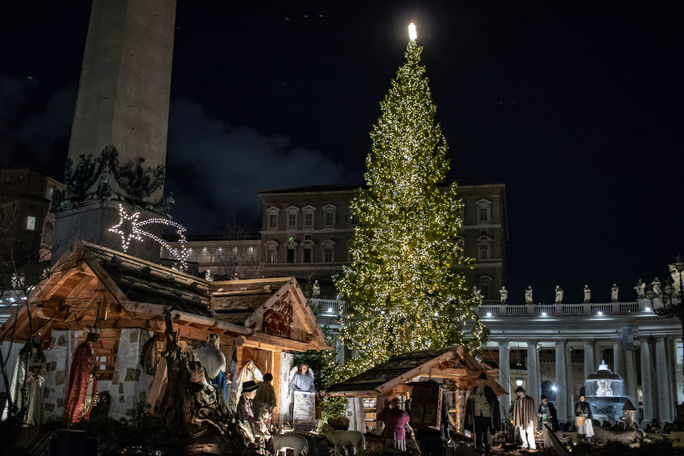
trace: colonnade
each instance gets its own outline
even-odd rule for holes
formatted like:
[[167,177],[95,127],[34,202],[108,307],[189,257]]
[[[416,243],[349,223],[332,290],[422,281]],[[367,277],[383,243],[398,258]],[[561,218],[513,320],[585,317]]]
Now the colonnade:
[[527,343],[527,392],[538,405],[541,394],[541,386],[544,381],[552,381],[556,386],[556,405],[559,419],[563,421],[571,418],[579,391],[583,384],[573,385],[572,370],[580,367],[572,364],[570,349],[583,349],[583,379],[595,372],[601,359],[596,356],[595,349],[596,345],[608,346],[612,344],[613,360],[613,371],[624,379],[624,393],[638,409],[641,401],[643,409],[642,423],[647,423],[657,418],[660,422],[673,422],[676,416],[677,388],[677,368],[674,337],[664,336],[655,337],[640,337],[638,347],[623,347],[622,339],[590,340],[563,340],[548,341],[555,349],[555,360],[554,378],[542,378],[539,357],[540,340],[535,339],[519,340],[498,340],[499,358],[499,382],[508,394],[499,398],[503,409],[507,411],[515,394],[516,383],[511,379],[510,358],[511,343]]

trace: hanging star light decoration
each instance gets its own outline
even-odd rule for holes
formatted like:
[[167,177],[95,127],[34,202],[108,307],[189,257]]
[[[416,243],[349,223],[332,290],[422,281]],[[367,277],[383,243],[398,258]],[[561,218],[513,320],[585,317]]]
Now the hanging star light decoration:
[[[179,262],[182,271],[187,271],[187,259],[190,253],[186,247],[187,241],[185,235],[186,229],[179,223],[163,218],[154,218],[138,221],[141,212],[127,213],[123,206],[119,204],[119,209],[120,221],[116,224],[107,230],[121,236],[123,252],[127,252],[132,240],[143,242],[143,237],[148,237],[159,244],[170,252]],[[141,227],[153,224],[160,224],[175,228],[178,236],[179,248],[174,248],[166,241],[158,236],[141,229]]]

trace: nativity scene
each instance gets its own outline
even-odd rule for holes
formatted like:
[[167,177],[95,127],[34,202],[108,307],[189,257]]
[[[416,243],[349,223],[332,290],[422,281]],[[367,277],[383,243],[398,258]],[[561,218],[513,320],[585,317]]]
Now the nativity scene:
[[273,278],[212,282],[103,247],[79,241],[55,265],[54,272],[37,285],[30,295],[31,314],[24,305],[0,329],[0,340],[26,341],[14,374],[12,399],[15,407],[28,402],[23,422],[34,426],[52,420],[73,424],[90,418],[95,409],[109,401],[106,415],[115,419],[131,416],[140,402],[144,402],[171,427],[181,429],[196,438],[204,435],[233,436],[239,432],[247,446],[256,444],[267,435],[269,425],[292,422],[293,387],[299,392],[306,382],[290,374],[301,369],[292,366],[293,352],[329,349],[324,336],[295,278]]

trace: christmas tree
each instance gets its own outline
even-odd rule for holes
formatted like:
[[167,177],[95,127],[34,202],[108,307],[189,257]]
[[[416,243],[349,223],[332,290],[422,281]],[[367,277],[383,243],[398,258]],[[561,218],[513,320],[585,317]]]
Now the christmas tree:
[[340,321],[342,342],[357,355],[346,368],[352,374],[401,353],[465,343],[471,350],[480,348],[488,333],[474,309],[482,303],[479,293],[467,286],[463,271],[471,263],[463,251],[461,207],[456,184],[444,182],[450,167],[446,157],[447,145],[439,124],[435,122],[436,107],[432,99],[425,68],[420,62],[422,48],[417,42],[413,33],[406,50],[404,64],[400,67],[388,93],[380,105],[382,113],[371,132],[372,149],[367,158],[366,187],[360,191],[351,204],[351,210],[357,221],[351,248],[351,265],[345,268],[336,282],[337,290],[348,306]]

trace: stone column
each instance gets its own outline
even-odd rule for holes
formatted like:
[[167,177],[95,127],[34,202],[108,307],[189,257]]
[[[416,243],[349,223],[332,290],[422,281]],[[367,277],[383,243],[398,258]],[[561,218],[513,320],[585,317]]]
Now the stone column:
[[527,394],[534,399],[535,405],[536,407],[539,403],[540,393],[539,370],[539,363],[537,345],[537,340],[526,341],[528,345],[527,352]]
[[667,353],[667,369],[669,374],[670,384],[670,411],[671,415],[675,420],[677,412],[676,404],[680,403],[678,397],[677,376],[678,370],[676,364],[676,339],[672,337],[667,337],[665,341]]
[[572,374],[574,371],[572,363],[572,355],[571,353],[572,349],[566,344],[566,367],[567,389],[567,401],[566,403],[569,416],[573,416],[574,404],[576,397],[577,392],[575,387],[573,375]]
[[50,348],[44,352],[46,359],[46,365],[47,377],[43,387],[43,421],[63,419],[65,400],[68,392],[69,364],[71,354],[69,348],[69,331],[65,330],[53,330],[51,334]]
[[278,423],[281,424],[285,422],[292,422],[289,411],[290,407],[289,386],[289,374],[293,364],[293,354],[286,352],[282,352],[280,363],[281,369],[279,373],[280,377],[280,390],[277,394],[280,403],[278,409]]
[[510,407],[512,390],[511,392],[510,367],[510,347],[508,341],[499,341],[499,377],[498,382],[508,394],[505,394],[500,397],[500,405],[506,413]]
[[594,373],[597,367],[595,362],[594,353],[594,343],[589,341],[584,341],[584,378],[586,379],[589,375]]
[[652,421],[657,412],[657,405],[655,402],[653,393],[652,376],[651,350],[648,338],[644,338],[640,339],[640,355],[641,377],[641,384],[643,400],[643,423],[648,423]]
[[109,389],[111,400],[109,416],[116,419],[132,416],[139,402],[147,400],[147,392],[154,376],[145,373],[140,364],[140,358],[143,347],[150,337],[149,331],[133,328],[123,328],[121,332],[117,354],[116,368]]
[[557,387],[556,396],[557,413],[558,419],[562,421],[567,420],[568,416],[568,387],[566,365],[566,347],[564,341],[557,341],[555,345],[555,379]]
[[624,378],[625,376],[623,358],[623,353],[621,340],[619,339],[613,342],[613,372],[619,375]]
[[658,419],[663,423],[672,421],[671,406],[671,400],[670,377],[668,369],[668,362],[664,336],[656,338],[655,357],[657,381],[658,409]]
[[638,399],[637,386],[638,388],[637,373],[634,358],[634,351],[625,351],[624,355],[625,365],[625,373],[624,377],[625,385],[625,393],[630,399],[632,403],[635,407],[638,407]]

